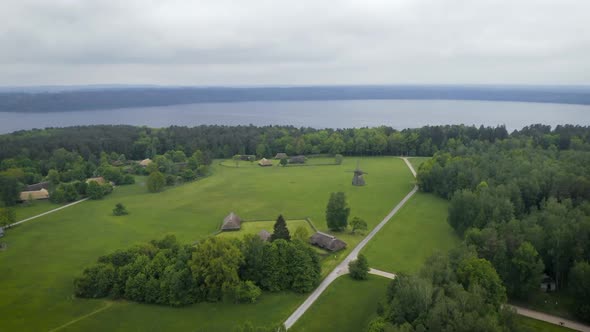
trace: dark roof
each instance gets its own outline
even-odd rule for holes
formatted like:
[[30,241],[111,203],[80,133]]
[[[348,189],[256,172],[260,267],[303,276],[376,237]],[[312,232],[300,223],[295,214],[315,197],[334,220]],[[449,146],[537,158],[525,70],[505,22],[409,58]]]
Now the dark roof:
[[29,185],[25,187],[23,191],[38,191],[42,189],[49,189],[50,182],[46,181],[44,182],[42,182],[34,184]]
[[289,159],[289,163],[305,163],[306,157],[302,155],[297,155],[299,156],[294,156],[290,158]]
[[233,212],[232,211],[229,215],[224,218],[223,224],[221,228],[223,230],[239,230],[241,227],[241,219]]
[[279,159],[288,158],[288,155],[285,153],[277,153],[275,157],[275,159]]
[[268,241],[270,239],[271,235],[272,234],[265,230],[263,230],[259,232],[258,235],[263,241]]
[[320,232],[316,232],[316,233],[312,235],[310,239],[310,243],[317,246],[330,251],[337,251],[345,248],[347,243],[331,235],[324,233]]

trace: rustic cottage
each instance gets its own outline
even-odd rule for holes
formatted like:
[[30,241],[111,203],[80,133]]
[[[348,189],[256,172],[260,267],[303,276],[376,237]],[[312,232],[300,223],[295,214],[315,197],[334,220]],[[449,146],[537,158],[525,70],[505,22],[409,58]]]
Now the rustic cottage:
[[224,218],[221,230],[224,231],[240,230],[241,226],[241,220],[239,216],[238,216],[233,212],[232,211],[229,215]]
[[347,243],[329,234],[324,233],[320,232],[317,232],[311,236],[310,241],[311,244],[330,251],[337,251],[345,248]]

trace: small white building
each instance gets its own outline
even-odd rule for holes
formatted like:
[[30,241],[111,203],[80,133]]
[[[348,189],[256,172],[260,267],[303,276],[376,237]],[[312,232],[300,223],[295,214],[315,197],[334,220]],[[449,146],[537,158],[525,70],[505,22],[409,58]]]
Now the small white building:
[[554,280],[548,275],[547,274],[543,274],[543,277],[541,281],[540,288],[542,291],[547,292],[552,292],[556,290],[556,284]]

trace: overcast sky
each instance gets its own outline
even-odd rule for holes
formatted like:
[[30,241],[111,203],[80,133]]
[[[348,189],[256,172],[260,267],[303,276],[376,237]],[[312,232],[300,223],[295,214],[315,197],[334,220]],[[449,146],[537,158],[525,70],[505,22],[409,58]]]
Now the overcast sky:
[[261,0],[212,1],[51,0],[3,0],[0,7],[0,85],[133,84],[193,85],[412,84],[590,84],[590,0],[385,0],[381,1]]

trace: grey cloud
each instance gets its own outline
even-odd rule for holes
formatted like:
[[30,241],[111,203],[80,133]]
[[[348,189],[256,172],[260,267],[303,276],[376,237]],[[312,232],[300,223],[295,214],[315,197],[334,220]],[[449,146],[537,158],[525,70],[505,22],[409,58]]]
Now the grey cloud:
[[204,85],[221,84],[298,84],[473,83],[584,84],[590,84],[590,27],[587,23],[590,3],[582,0],[485,0],[311,1],[222,0],[212,1],[110,1],[91,0],[23,1],[16,0],[2,3],[0,33],[0,85],[120,83],[188,84]]

